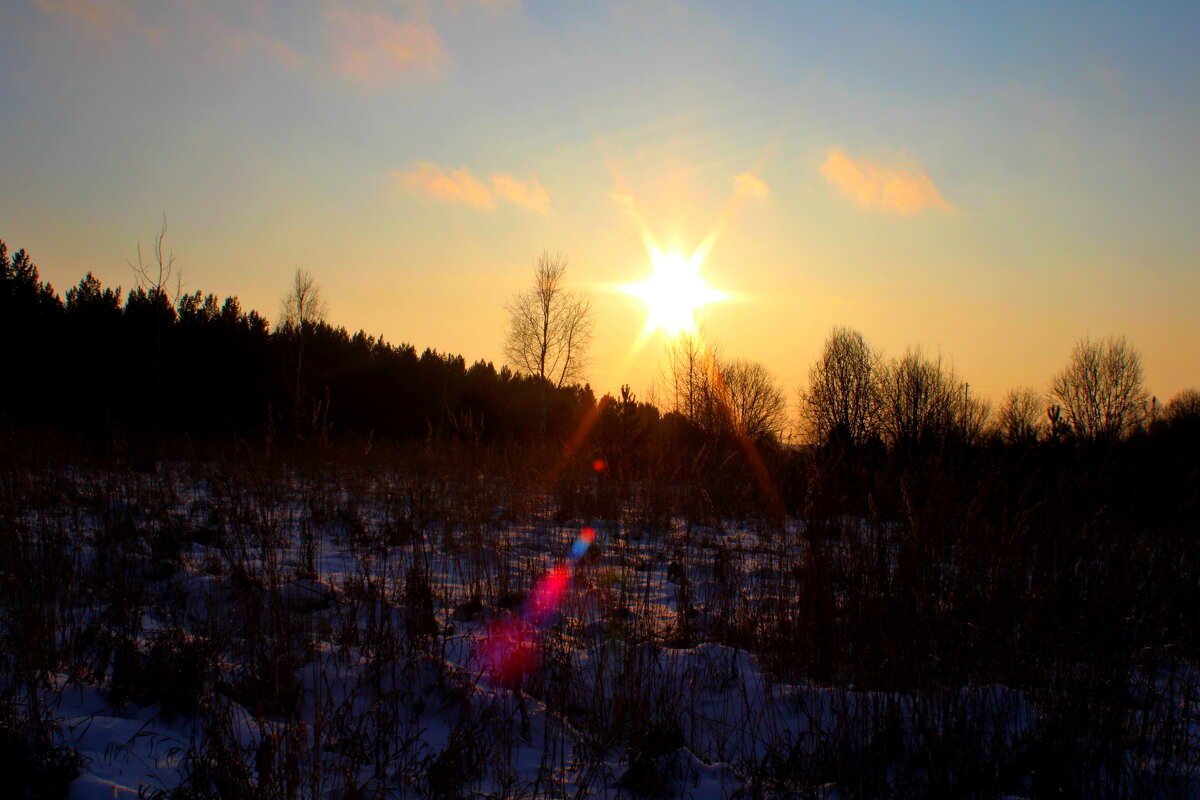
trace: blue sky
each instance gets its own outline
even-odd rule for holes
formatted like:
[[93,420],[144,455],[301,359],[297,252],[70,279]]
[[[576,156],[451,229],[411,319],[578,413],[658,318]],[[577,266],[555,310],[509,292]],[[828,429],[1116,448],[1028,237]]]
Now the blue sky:
[[273,318],[295,267],[313,271],[328,297],[332,322],[499,363],[506,299],[526,283],[532,261],[544,248],[569,255],[571,280],[594,291],[597,316],[592,382],[601,393],[628,381],[644,394],[656,378],[660,341],[631,354],[646,311],[608,286],[641,278],[650,268],[639,225],[645,224],[664,246],[690,253],[717,222],[725,223],[703,267],[707,280],[742,299],[709,309],[704,328],[732,355],[762,360],[792,397],[832,325],[851,325],[892,355],[917,345],[942,354],[986,396],[1023,384],[1043,389],[1080,336],[1127,335],[1143,352],[1150,389],[1163,397],[1200,382],[1200,235],[1194,220],[1200,204],[1200,68],[1193,40],[1200,27],[1198,4],[535,2],[435,0],[199,2],[194,0],[16,0],[0,7],[0,239],[30,251],[60,292],[91,269],[107,284],[132,284],[128,262],[155,233],[165,210],[187,288],[234,295]]

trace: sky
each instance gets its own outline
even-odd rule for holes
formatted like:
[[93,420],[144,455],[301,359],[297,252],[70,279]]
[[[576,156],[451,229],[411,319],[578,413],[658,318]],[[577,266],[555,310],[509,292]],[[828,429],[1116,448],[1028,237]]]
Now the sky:
[[296,268],[313,273],[336,325],[501,365],[507,300],[530,284],[534,262],[543,251],[568,257],[567,283],[591,293],[595,327],[588,377],[598,396],[628,383],[644,399],[660,384],[664,332],[643,340],[647,309],[618,287],[649,275],[648,233],[662,250],[687,256],[709,240],[701,276],[730,298],[702,310],[704,335],[728,356],[758,360],[772,372],[791,404],[833,326],[854,327],[889,356],[914,346],[942,359],[980,395],[997,400],[1017,385],[1044,390],[1081,337],[1125,336],[1142,354],[1149,389],[1162,400],[1200,383],[1200,53],[1200,3],[875,3],[443,0],[6,0],[0,4],[0,236],[11,249],[25,248],[60,294],[90,270],[107,285],[133,286],[131,263],[168,219],[166,242],[182,269],[184,290],[235,296],[273,321]]

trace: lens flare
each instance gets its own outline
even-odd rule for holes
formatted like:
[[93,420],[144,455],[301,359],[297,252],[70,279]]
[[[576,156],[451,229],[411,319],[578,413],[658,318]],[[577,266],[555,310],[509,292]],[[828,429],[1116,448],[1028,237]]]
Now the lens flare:
[[620,287],[623,292],[642,301],[649,314],[642,337],[648,337],[661,328],[670,338],[685,333],[694,335],[697,330],[696,314],[703,306],[728,299],[729,295],[706,284],[699,272],[707,252],[707,248],[700,248],[688,258],[677,252],[662,253],[655,245],[649,245],[652,268],[652,273],[641,282]]
[[569,593],[573,566],[584,556],[595,541],[595,530],[585,527],[570,548],[567,559],[554,567],[536,583],[519,616],[494,620],[478,643],[477,658],[483,670],[496,685],[507,687],[517,687],[539,665],[542,637]]

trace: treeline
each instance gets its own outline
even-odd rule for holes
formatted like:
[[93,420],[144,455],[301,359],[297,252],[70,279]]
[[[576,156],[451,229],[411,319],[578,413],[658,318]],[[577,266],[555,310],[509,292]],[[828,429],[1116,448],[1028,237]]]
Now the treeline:
[[[0,245],[0,365],[7,390],[0,394],[0,414],[12,425],[53,427],[88,442],[103,455],[135,441],[175,437],[239,436],[254,442],[327,443],[351,438],[394,441],[427,440],[548,446],[567,451],[583,475],[599,460],[608,480],[686,484],[705,506],[795,513],[812,500],[811,481],[861,476],[842,487],[859,507],[884,500],[869,485],[895,487],[900,470],[994,453],[1049,452],[1062,445],[1111,447],[1137,441],[1164,442],[1163,458],[1180,459],[1200,426],[1200,393],[1188,389],[1164,404],[1147,395],[1139,355],[1124,339],[1081,340],[1045,393],[1019,387],[993,409],[942,361],[914,349],[887,359],[856,331],[840,328],[831,332],[800,396],[798,425],[788,421],[787,402],[768,371],[755,362],[729,358],[697,339],[680,339],[668,350],[660,407],[639,400],[624,386],[620,397],[595,397],[589,385],[558,385],[485,362],[401,344],[326,323],[312,277],[299,270],[277,326],[233,296],[169,292],[170,259],[161,253],[161,237],[156,244],[157,271],[138,265],[134,290],[106,287],[90,273],[61,296],[44,281],[29,254]],[[784,448],[780,443],[791,431],[806,447]]]
[[[0,412],[13,423],[47,425],[91,436],[210,434],[271,435],[313,440],[348,434],[389,438],[456,436],[487,441],[524,439],[539,434],[539,387],[536,381],[481,360],[468,366],[463,357],[415,347],[316,321],[274,328],[257,310],[243,308],[235,295],[223,299],[197,291],[172,298],[166,287],[153,285],[128,291],[104,286],[90,273],[61,297],[39,274],[36,264],[23,249],[11,255],[0,241],[0,323],[4,340],[1,370],[8,388],[0,398]],[[589,387],[573,386],[554,390],[546,412],[549,436],[568,437],[597,405]]]
[[800,415],[809,439],[840,452],[857,452],[870,447],[919,452],[952,443],[972,445],[987,442],[1027,447],[1038,442],[1112,443],[1163,428],[1193,425],[1200,416],[1200,391],[1185,389],[1164,405],[1146,389],[1140,355],[1124,337],[1094,341],[1088,336],[1077,342],[1064,369],[1054,376],[1045,394],[1026,386],[1010,390],[997,408],[970,393],[970,386],[939,358],[931,358],[918,349],[910,349],[901,356],[888,358],[869,344],[859,331],[836,327],[827,339],[819,359],[810,368],[808,386],[801,392]]

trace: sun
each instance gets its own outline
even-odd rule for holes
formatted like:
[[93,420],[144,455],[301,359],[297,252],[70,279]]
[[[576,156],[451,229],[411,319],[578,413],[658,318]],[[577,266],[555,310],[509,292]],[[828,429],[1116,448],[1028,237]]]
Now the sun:
[[652,273],[641,282],[621,286],[622,292],[639,299],[646,305],[649,315],[642,337],[648,337],[660,329],[672,337],[682,334],[693,334],[697,332],[696,312],[703,306],[727,299],[727,294],[708,285],[700,275],[700,268],[707,249],[701,248],[687,258],[675,250],[665,254],[656,248],[650,248]]

